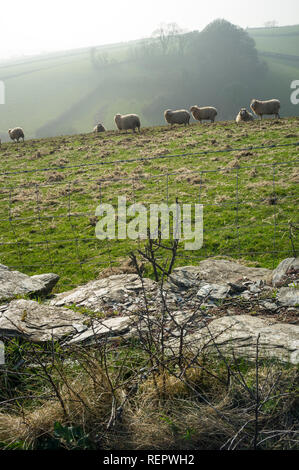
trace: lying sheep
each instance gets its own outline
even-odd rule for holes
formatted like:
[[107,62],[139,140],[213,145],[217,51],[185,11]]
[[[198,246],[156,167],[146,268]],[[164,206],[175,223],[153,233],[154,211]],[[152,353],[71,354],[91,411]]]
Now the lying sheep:
[[183,125],[189,124],[190,118],[190,114],[187,110],[181,109],[183,110],[177,110],[173,111],[169,109],[164,112],[164,117],[167,123],[171,124],[171,126],[175,124],[185,124]]
[[105,132],[106,130],[102,124],[100,123],[96,125],[93,130],[95,130],[93,131],[97,133],[100,132]]
[[280,107],[281,105],[279,100],[275,99],[270,100],[266,101],[260,101],[256,99],[253,99],[251,103],[250,107],[254,113],[262,119],[263,114],[264,115],[275,115],[276,119],[277,118],[281,117],[279,115]]
[[210,120],[212,124],[213,123],[218,113],[217,109],[213,107],[199,107],[195,105],[190,108],[190,112],[191,112],[195,120],[202,122],[202,120]]
[[114,118],[115,123],[118,129],[121,130],[125,130],[132,129],[134,133],[137,127],[140,133],[140,119],[138,115],[134,114],[120,115],[122,114],[116,114]]
[[19,142],[19,140],[21,137],[24,143],[24,133],[22,128],[18,127],[17,127],[13,129],[9,129],[8,132],[9,135],[12,140],[15,141]]
[[242,108],[238,114],[236,118],[236,123],[252,121],[254,120],[254,118],[252,114],[248,112],[246,108]]

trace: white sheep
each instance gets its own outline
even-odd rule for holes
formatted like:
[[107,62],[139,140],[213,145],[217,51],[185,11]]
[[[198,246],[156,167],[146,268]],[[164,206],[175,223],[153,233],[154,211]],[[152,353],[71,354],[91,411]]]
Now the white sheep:
[[255,99],[253,99],[250,105],[250,107],[254,113],[262,119],[263,114],[264,115],[275,115],[276,119],[277,118],[281,117],[279,115],[280,107],[281,105],[279,100],[275,99],[270,100],[266,101],[262,101]]
[[13,129],[9,129],[8,132],[9,135],[12,140],[15,141],[19,142],[20,137],[23,141],[24,143],[24,133],[22,128],[18,127],[17,127]]
[[246,108],[242,108],[239,112],[236,118],[236,123],[252,121],[254,120],[254,118],[252,114],[248,112]]
[[214,107],[200,107],[195,105],[190,108],[190,112],[191,112],[195,120],[202,122],[202,120],[210,120],[212,124],[213,123],[218,113],[217,109]]
[[135,114],[128,114],[126,115],[116,114],[114,118],[115,123],[118,129],[121,130],[125,130],[132,129],[134,133],[136,128],[140,131],[140,127],[141,125],[139,116]]
[[164,117],[167,123],[171,124],[171,126],[175,124],[185,124],[183,125],[189,124],[190,118],[190,113],[186,110],[183,109],[179,110],[175,110],[173,111],[169,109],[164,111]]

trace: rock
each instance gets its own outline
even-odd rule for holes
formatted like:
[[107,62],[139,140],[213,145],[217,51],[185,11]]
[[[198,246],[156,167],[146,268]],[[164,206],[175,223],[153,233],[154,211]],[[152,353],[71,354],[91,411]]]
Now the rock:
[[212,301],[212,302],[221,300],[226,298],[231,287],[225,284],[210,284],[204,283],[200,288],[196,295],[197,295],[198,298]]
[[278,359],[285,362],[289,362],[295,364],[299,364],[299,326],[282,323],[274,323],[255,317],[248,315],[239,315],[235,316],[226,316],[214,320],[206,327],[186,337],[187,346],[193,350],[203,349],[217,353],[217,347],[222,353],[246,358],[250,360],[255,360],[256,354],[256,348],[258,335],[260,335],[259,342],[259,358],[265,358]]
[[14,271],[3,265],[0,265],[0,301],[11,299],[19,295],[44,295],[50,292],[59,279],[59,277],[55,274],[48,274],[33,276],[29,276],[18,271]]
[[272,273],[271,280],[273,286],[275,287],[279,287],[283,285],[290,277],[291,276],[298,276],[299,272],[299,259],[298,257],[296,258],[288,258],[283,260]]
[[45,295],[50,292],[52,291],[52,290],[59,280],[59,276],[57,274],[51,273],[46,273],[48,274],[44,274],[31,276],[31,279],[36,280],[40,282],[44,285],[43,292],[42,290],[41,295]]
[[117,336],[122,335],[128,331],[130,326],[131,321],[130,317],[126,316],[127,317],[118,317],[110,318],[103,320],[93,320],[91,327],[79,334],[73,336],[71,340],[67,341],[67,344],[86,343],[91,343],[96,341],[96,339],[105,336]]
[[5,353],[4,344],[1,340],[0,342],[0,366],[5,364]]
[[237,284],[241,281],[249,280],[253,282],[264,280],[271,275],[271,271],[267,269],[261,268],[247,267],[236,262],[224,259],[207,259],[200,262],[198,266],[189,266],[181,268],[176,268],[172,273],[179,276],[179,277],[188,275],[189,277],[198,280],[204,280],[209,283],[224,284],[232,283]]
[[281,305],[286,306],[292,307],[299,306],[299,289],[295,287],[284,287],[280,288],[277,295],[277,299]]
[[261,306],[268,310],[274,311],[277,310],[278,306],[273,302],[265,301],[260,302]]
[[260,293],[261,291],[261,289],[255,284],[254,284],[250,286],[249,291],[252,293]]
[[[85,285],[64,293],[58,294],[51,300],[50,305],[61,306],[70,305],[74,305],[87,308],[95,312],[100,312],[106,309],[114,309],[119,312],[123,311],[134,310],[133,305],[136,304],[140,305],[143,299],[143,295],[142,284],[138,276],[134,274],[123,274],[119,275],[115,275],[105,278],[89,282]],[[143,283],[149,298],[152,295],[155,299],[157,295],[157,284],[152,280],[145,278]]]
[[67,308],[59,308],[42,304],[32,300],[19,299],[12,301],[8,304],[0,306],[0,335],[7,336],[20,336],[27,340],[35,342],[41,342],[60,339],[67,335],[77,333],[88,328],[84,323],[88,318]]
[[187,266],[185,267],[176,268],[173,272],[168,279],[168,284],[176,290],[186,290],[199,285],[200,281],[197,277],[198,272],[194,268],[193,266]]

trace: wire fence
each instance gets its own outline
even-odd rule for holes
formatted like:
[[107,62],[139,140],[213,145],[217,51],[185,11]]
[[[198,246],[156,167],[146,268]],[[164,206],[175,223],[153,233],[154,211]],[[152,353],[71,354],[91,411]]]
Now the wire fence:
[[[116,265],[145,241],[124,239],[98,240],[95,235],[95,227],[98,221],[94,211],[100,204],[108,203],[117,208],[118,196],[125,196],[128,204],[139,202],[146,206],[156,203],[202,204],[204,217],[204,244],[200,250],[186,251],[181,243],[176,257],[179,264],[194,264],[205,258],[215,256],[227,256],[255,261],[266,267],[275,267],[282,258],[296,255],[298,243],[298,159],[248,165],[242,165],[237,161],[232,161],[230,166],[215,168],[203,168],[192,165],[197,157],[221,153],[285,148],[290,147],[297,148],[298,143],[216,150],[139,158],[46,168],[2,172],[0,187],[0,221],[1,233],[0,242],[1,264],[32,274],[51,270],[63,276],[67,286],[92,279],[104,267]],[[178,159],[182,162],[191,162],[178,169],[162,172],[150,168],[147,173],[140,171],[140,166],[152,160]],[[50,181],[39,177],[49,171],[58,173]],[[112,174],[103,174],[100,170],[106,165],[117,170]],[[124,171],[128,163],[135,164],[128,172]],[[73,173],[73,169],[83,171],[79,175]],[[31,180],[25,180],[25,175],[30,175]]]

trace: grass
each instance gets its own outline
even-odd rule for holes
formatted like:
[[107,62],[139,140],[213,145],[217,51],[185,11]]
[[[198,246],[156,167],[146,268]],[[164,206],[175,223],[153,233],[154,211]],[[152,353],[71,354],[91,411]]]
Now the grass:
[[[143,128],[140,135],[110,131],[102,135],[84,134],[27,141],[23,144],[1,144],[2,172],[0,176],[0,243],[1,263],[18,269],[31,275],[51,271],[60,275],[61,279],[55,290],[62,291],[97,277],[104,268],[118,265],[127,257],[130,250],[137,248],[138,242],[123,240],[97,240],[95,236],[95,211],[100,202],[116,204],[118,196],[126,196],[128,204],[138,202],[145,204],[167,202],[174,203],[177,197],[180,203],[193,203],[200,201],[204,207],[204,244],[202,250],[186,252],[181,242],[176,265],[197,264],[200,259],[220,255],[255,263],[261,267],[273,268],[283,259],[294,254],[289,235],[289,224],[298,225],[298,213],[296,205],[298,198],[298,146],[265,148],[270,145],[284,145],[298,142],[298,118],[276,120],[271,119],[242,126],[229,122],[200,125],[195,123],[188,127],[159,127]],[[249,150],[225,152],[228,148]],[[144,157],[165,157],[143,161]],[[117,163],[121,160],[135,160],[131,162]],[[299,246],[295,236],[292,244]],[[179,155],[169,159],[167,155]]]
[[[175,357],[170,358],[151,371],[148,348],[143,349],[141,344],[132,342],[117,348],[99,342],[96,348],[77,348],[63,352],[57,345],[47,350],[35,345],[24,347],[12,340],[7,346],[7,370],[21,356],[24,365],[16,373],[1,374],[0,380],[5,382],[5,387],[1,387],[2,410],[0,414],[0,449],[91,449],[214,450],[222,448],[243,450],[257,448],[262,450],[297,449],[298,443],[296,436],[298,384],[298,372],[294,366],[266,361],[260,362],[259,367],[244,360],[231,360],[205,356],[204,352],[192,358],[186,354],[180,366],[185,373],[180,373]],[[112,410],[121,410],[121,415],[111,423]],[[256,403],[258,403],[258,428],[256,428]]]

